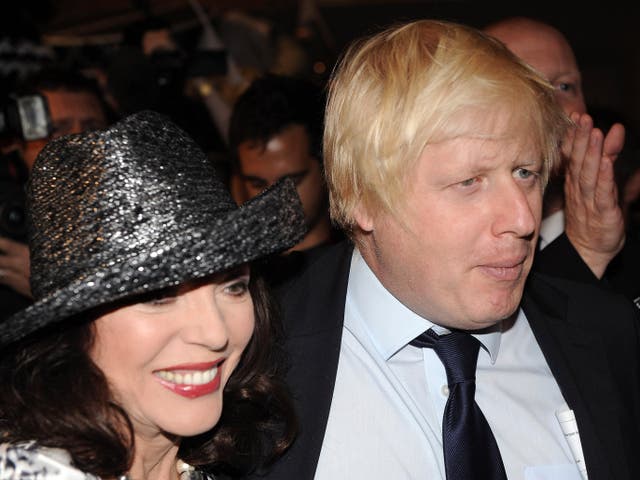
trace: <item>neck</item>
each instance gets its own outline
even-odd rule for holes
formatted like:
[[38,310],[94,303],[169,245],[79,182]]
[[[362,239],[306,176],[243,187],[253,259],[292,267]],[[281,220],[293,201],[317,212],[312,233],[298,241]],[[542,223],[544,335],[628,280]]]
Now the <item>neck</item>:
[[128,475],[133,480],[178,480],[178,476],[176,465],[179,446],[179,440],[171,439],[159,433],[155,438],[151,439],[142,438],[136,435],[135,451],[133,463]]

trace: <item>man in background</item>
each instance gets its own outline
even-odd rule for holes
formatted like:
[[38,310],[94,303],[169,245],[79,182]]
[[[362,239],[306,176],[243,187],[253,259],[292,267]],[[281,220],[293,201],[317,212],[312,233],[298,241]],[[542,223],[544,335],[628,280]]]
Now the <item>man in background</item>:
[[39,93],[44,96],[48,105],[50,120],[50,131],[48,137],[36,140],[23,141],[21,147],[23,160],[30,170],[37,155],[47,142],[53,139],[64,135],[102,128],[106,127],[109,122],[109,111],[98,87],[93,81],[76,72],[62,69],[45,69],[25,81],[21,88],[24,93]]
[[234,104],[229,127],[229,143],[235,167],[231,182],[231,188],[237,202],[241,203],[255,196],[282,178],[288,177],[294,180],[303,205],[309,233],[292,250],[305,250],[333,242],[338,234],[331,226],[328,209],[328,197],[324,178],[322,148],[324,101],[322,89],[313,83],[301,78],[268,74],[255,80]]

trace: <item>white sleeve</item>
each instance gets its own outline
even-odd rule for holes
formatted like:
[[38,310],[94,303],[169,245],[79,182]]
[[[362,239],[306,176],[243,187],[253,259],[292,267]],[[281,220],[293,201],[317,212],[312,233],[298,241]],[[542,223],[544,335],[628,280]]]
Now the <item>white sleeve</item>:
[[35,479],[50,480],[98,480],[93,476],[82,472],[72,467],[68,453],[63,450],[37,447],[34,442],[15,444],[0,443],[0,480],[31,480]]

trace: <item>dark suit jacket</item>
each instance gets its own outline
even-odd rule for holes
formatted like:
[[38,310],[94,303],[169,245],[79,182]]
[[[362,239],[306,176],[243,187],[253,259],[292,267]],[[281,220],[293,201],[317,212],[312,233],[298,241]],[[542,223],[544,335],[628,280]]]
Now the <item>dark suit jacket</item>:
[[[539,344],[570,408],[574,410],[577,419],[590,480],[640,480],[640,349],[638,313],[631,304],[600,288],[534,274],[527,285],[523,306]],[[304,480],[313,478],[322,444],[330,408],[339,356],[347,285],[352,247],[345,242],[329,248],[315,259],[300,275],[282,288],[281,296],[291,364],[287,380],[295,396],[302,431],[293,446],[273,467],[266,478]]]
[[594,275],[570,242],[564,233],[542,250],[537,252],[533,267],[534,271],[583,283],[599,284],[604,287],[622,294],[633,302],[640,310],[640,243],[636,240],[628,238],[622,250],[610,263],[601,282],[595,275]]

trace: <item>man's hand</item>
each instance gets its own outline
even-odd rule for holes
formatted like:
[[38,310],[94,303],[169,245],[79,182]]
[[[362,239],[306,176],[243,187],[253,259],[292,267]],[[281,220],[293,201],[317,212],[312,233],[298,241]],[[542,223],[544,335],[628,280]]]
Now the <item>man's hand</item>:
[[621,124],[614,124],[604,138],[601,131],[593,127],[593,121],[589,115],[573,113],[571,117],[577,126],[569,131],[562,145],[562,152],[567,160],[565,187],[565,231],[568,238],[588,266],[598,278],[602,277],[609,263],[622,248],[625,240],[625,228],[623,214],[618,202],[618,197],[614,174],[613,165],[624,144],[625,131]]
[[0,237],[0,284],[6,285],[24,296],[32,298],[29,281],[30,271],[30,262],[29,251],[27,245],[9,239],[4,237]]

